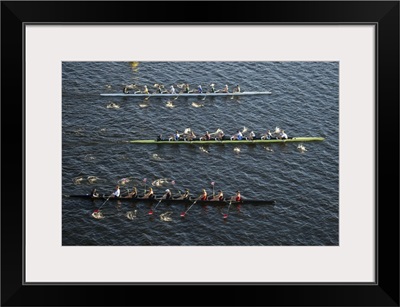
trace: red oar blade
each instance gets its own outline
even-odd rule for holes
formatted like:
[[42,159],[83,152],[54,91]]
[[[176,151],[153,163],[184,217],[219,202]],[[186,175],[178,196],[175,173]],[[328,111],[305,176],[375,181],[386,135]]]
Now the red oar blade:
[[150,210],[148,214],[151,215],[153,214],[153,210]]
[[182,217],[184,217],[186,213],[184,212],[183,212],[179,215]]
[[225,220],[228,216],[228,214],[224,214],[223,217]]

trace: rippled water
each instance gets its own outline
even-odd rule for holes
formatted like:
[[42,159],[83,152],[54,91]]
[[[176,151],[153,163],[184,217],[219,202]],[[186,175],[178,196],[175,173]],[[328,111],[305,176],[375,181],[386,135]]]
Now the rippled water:
[[[102,194],[110,194],[117,183],[121,184],[123,194],[136,185],[141,193],[157,179],[166,179],[166,183],[152,186],[157,194],[162,194],[167,187],[176,193],[187,188],[196,196],[205,188],[212,194],[212,181],[216,190],[222,189],[229,197],[239,188],[244,198],[276,200],[276,205],[255,206],[251,205],[231,206],[228,219],[222,219],[228,210],[227,206],[193,206],[184,218],[179,215],[187,208],[180,204],[168,206],[160,204],[153,215],[149,215],[150,206],[144,203],[108,202],[101,208],[105,219],[94,219],[91,213],[104,202],[80,199],[62,198],[62,245],[169,245],[233,246],[310,245],[338,245],[339,210],[338,175],[339,159],[339,99],[339,62],[80,62],[63,62],[62,139],[62,172],[63,194],[87,194],[94,187]],[[228,136],[245,127],[259,133],[279,126],[290,136],[325,136],[325,141],[304,143],[306,151],[299,151],[298,143],[272,144],[200,146],[196,145],[151,145],[126,143],[134,139],[155,139],[158,134],[169,136],[176,130],[182,131],[188,127],[198,134],[221,128]],[[226,84],[231,88],[240,83],[242,91],[271,91],[272,95],[231,97],[180,97],[176,100],[168,98],[101,97],[100,93],[120,92],[125,84],[147,85],[152,91],[155,82],[167,86],[183,83],[189,83],[193,89],[200,84],[205,88],[213,82],[219,90]],[[137,216],[129,220],[127,213],[135,210]],[[123,178],[130,179],[125,184]]]

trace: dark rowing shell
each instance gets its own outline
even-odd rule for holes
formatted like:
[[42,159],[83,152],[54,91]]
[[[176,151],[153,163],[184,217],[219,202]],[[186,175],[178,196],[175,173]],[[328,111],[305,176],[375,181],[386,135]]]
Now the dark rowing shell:
[[[161,196],[158,196],[152,199],[144,199],[140,197],[135,198],[121,197],[113,197],[107,198],[109,197],[104,195],[97,197],[93,197],[88,194],[83,195],[64,195],[64,197],[74,198],[78,198],[104,201],[108,199],[111,201],[115,200],[131,202],[136,202],[157,203],[161,200]],[[230,204],[237,205],[243,204],[258,205],[272,205],[277,202],[273,200],[265,200],[243,199],[238,202],[226,198],[222,201],[198,200],[195,204],[208,205],[215,205],[213,206]],[[164,200],[160,203],[175,204],[188,204],[192,203],[197,200],[192,198],[188,199],[182,199],[184,200],[174,198],[172,199]]]

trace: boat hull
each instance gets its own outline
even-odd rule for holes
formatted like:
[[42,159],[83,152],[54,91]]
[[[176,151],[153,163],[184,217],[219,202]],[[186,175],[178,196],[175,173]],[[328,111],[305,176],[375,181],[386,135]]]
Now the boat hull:
[[[159,197],[152,199],[135,198],[123,197],[112,197],[108,198],[108,196],[102,195],[98,197],[93,197],[87,194],[82,195],[64,195],[65,198],[78,198],[90,200],[95,201],[107,201],[105,200],[114,201],[135,202],[151,203],[149,204],[157,203],[162,199]],[[238,202],[236,201],[230,201],[230,199],[224,199],[223,201],[197,200],[196,204],[203,205],[209,205],[214,206],[231,204],[234,205],[240,205],[244,204],[255,205],[273,205],[277,202],[273,200],[260,200],[244,199]],[[192,198],[188,199],[176,199],[162,200],[161,203],[170,205],[175,204],[191,204],[196,200]]]
[[227,96],[240,96],[263,95],[268,95],[272,93],[268,91],[264,92],[249,92],[227,93],[189,93],[171,94],[167,93],[161,94],[160,93],[146,94],[139,93],[137,94],[131,93],[127,94],[123,93],[104,93],[100,94],[101,96],[110,97],[203,97],[208,96],[206,97]]
[[171,140],[172,141],[166,140],[159,140],[161,141],[153,140],[132,140],[128,143],[139,144],[167,144],[171,145],[186,144],[241,144],[256,144],[260,143],[264,144],[273,143],[282,143],[299,142],[322,141],[325,139],[322,137],[294,137],[287,139],[280,139],[260,140],[262,139],[248,140],[244,139],[242,140],[221,140],[223,141],[215,140],[199,140],[187,141],[181,140],[177,141]]

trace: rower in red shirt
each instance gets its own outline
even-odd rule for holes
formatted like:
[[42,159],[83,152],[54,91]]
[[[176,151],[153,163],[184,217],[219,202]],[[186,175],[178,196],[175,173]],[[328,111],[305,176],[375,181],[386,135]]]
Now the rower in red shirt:
[[232,196],[231,199],[233,201],[240,202],[242,199],[240,192],[241,191],[237,191],[235,196]]
[[202,189],[202,194],[196,199],[199,200],[207,200],[207,193],[205,189]]

